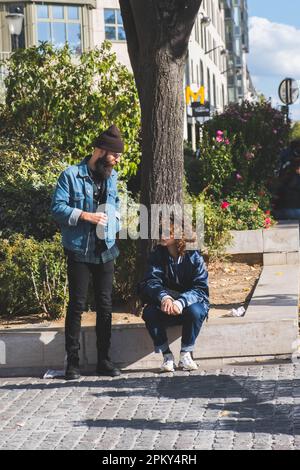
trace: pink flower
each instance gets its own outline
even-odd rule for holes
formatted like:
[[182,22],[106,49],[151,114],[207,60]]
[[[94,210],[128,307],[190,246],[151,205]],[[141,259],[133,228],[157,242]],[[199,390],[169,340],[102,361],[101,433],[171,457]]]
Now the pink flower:
[[223,201],[222,205],[221,203],[221,208],[224,210],[226,210],[230,205],[231,204],[226,201]]
[[266,229],[270,228],[270,227],[272,224],[272,220],[270,218],[266,218],[265,221],[265,223],[264,224]]
[[229,139],[225,139],[225,143],[226,145],[230,145],[230,143]]
[[274,129],[273,128],[273,133],[276,134],[278,134],[278,130]]
[[236,175],[236,179],[238,180],[242,180],[243,178],[238,172]]
[[216,139],[217,142],[220,143],[224,142],[224,140],[221,136],[217,136]]
[[224,132],[220,130],[217,131],[217,136],[223,136],[224,134]]

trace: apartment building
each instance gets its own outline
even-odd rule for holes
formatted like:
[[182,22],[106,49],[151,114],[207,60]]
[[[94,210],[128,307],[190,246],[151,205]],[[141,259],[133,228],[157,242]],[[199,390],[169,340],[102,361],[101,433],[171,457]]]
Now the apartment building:
[[[18,47],[27,47],[38,44],[42,41],[51,41],[57,48],[68,42],[75,55],[101,44],[105,38],[110,40],[120,62],[131,68],[128,54],[125,34],[118,0],[68,0],[24,1],[0,0],[0,58],[5,57]],[[251,82],[246,64],[246,54],[248,50],[248,29],[247,4],[246,0],[203,0],[190,38],[184,87],[189,86],[196,90],[203,86],[205,93],[205,101],[210,109],[210,116],[217,112],[221,112],[229,101],[236,101],[242,97],[247,97],[247,83]],[[208,117],[193,117],[191,107],[186,103],[185,122],[185,138],[193,143],[194,149],[201,132],[201,126]]]
[[[218,0],[203,0],[202,4],[193,29],[189,44],[188,57],[186,69],[185,86],[191,85],[196,89],[204,85],[205,97],[205,101],[210,109],[210,117],[216,112],[222,112],[228,102],[227,89],[227,53],[225,41],[225,12],[223,2]],[[191,142],[194,149],[201,134],[201,126],[209,117],[200,117],[196,118],[191,116],[191,108],[187,105],[185,132],[185,138]]]
[[225,16],[226,46],[228,53],[227,76],[228,74],[228,96],[229,102],[240,102],[246,99],[251,100],[255,99],[256,94],[247,65],[247,55],[249,52],[249,39],[248,16],[248,9],[247,0],[224,0]]

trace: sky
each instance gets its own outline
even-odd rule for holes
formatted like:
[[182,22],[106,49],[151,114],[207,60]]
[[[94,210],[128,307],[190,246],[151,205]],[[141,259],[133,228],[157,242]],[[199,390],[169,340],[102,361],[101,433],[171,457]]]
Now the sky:
[[[300,82],[300,0],[248,0],[249,20],[250,50],[248,58],[248,66],[256,89],[264,94],[267,98],[271,97],[274,106],[278,106],[282,104],[279,99],[278,94],[278,88],[281,81],[286,77],[293,78]],[[290,114],[293,120],[300,120],[300,98],[295,105],[290,106]]]

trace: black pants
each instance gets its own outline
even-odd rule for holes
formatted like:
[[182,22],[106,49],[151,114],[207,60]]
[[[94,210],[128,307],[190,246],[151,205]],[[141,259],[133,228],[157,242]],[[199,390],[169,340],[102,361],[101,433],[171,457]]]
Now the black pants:
[[65,323],[65,333],[66,349],[68,358],[77,357],[80,346],[81,317],[86,305],[89,284],[90,274],[92,275],[97,317],[96,320],[96,332],[97,340],[98,360],[107,358],[109,353],[111,338],[112,310],[112,290],[114,270],[114,260],[108,262],[103,264],[94,264],[81,262],[77,262],[68,257],[68,269],[67,269],[69,285],[69,301]]

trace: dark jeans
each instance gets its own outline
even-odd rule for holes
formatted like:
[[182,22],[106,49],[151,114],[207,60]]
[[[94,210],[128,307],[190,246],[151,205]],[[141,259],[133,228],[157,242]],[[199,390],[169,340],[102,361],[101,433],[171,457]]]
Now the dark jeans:
[[181,350],[190,352],[194,350],[195,343],[201,329],[203,322],[208,314],[208,306],[202,303],[196,303],[184,309],[183,310],[182,314],[177,316],[169,315],[161,311],[160,308],[154,305],[150,304],[145,307],[143,313],[143,318],[150,335],[153,341],[155,350],[156,353],[163,352],[168,349],[168,341],[166,329],[169,326],[182,325],[182,343]]
[[67,271],[69,284],[69,301],[65,323],[65,332],[66,350],[69,358],[78,356],[78,352],[80,348],[80,340],[81,318],[83,311],[85,310],[89,284],[90,274],[92,275],[97,317],[96,320],[96,332],[97,340],[98,360],[107,358],[109,353],[111,338],[112,308],[112,289],[114,270],[114,260],[108,262],[103,264],[94,264],[74,261],[68,257],[68,267]]

